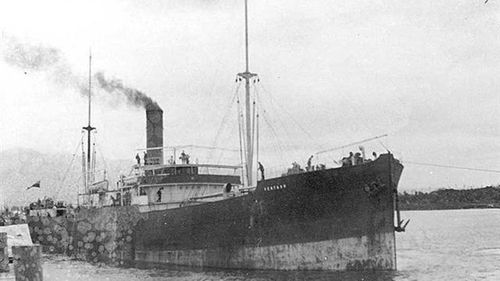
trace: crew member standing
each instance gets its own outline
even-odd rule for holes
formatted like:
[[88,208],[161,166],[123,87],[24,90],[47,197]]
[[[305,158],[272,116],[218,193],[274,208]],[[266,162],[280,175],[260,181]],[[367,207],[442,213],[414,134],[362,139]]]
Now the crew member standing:
[[312,165],[311,164],[313,156],[312,154],[308,159],[307,164],[306,170],[309,171],[313,170],[312,169]]
[[140,157],[138,153],[137,152],[135,159],[136,157],[137,163],[137,165],[140,166]]
[[181,160],[182,164],[189,164],[189,160],[190,156],[183,151],[182,150],[181,156],[178,158]]
[[168,161],[169,166],[170,165],[174,165],[175,163],[174,157],[172,156],[171,155],[169,160]]
[[261,173],[261,180],[265,180],[264,168],[262,164],[260,163],[262,162],[258,162],[258,168]]

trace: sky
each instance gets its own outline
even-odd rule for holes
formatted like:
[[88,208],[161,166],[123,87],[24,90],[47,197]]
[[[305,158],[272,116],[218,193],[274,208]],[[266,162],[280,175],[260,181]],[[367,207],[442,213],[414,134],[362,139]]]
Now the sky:
[[[345,1],[249,0],[250,70],[259,74],[260,82],[252,88],[259,99],[259,158],[271,174],[295,161],[304,164],[309,156],[316,152],[384,134],[389,136],[364,144],[368,152],[391,150],[406,165],[400,184],[400,190],[426,190],[451,187],[461,188],[500,184],[500,173],[421,166],[413,163],[424,163],[500,171],[500,119],[497,113],[500,106],[500,5],[496,1],[462,0],[412,1]],[[243,1],[223,0],[117,1],[34,1],[1,1],[0,6],[0,78],[0,150],[27,148],[46,153],[73,153],[81,138],[81,127],[87,124],[87,97],[82,93],[88,73],[88,55],[91,48],[93,73],[101,72],[110,80],[120,80],[124,86],[140,91],[158,103],[164,110],[164,144],[169,146],[191,144],[237,148],[237,106],[231,102],[238,87],[234,77],[244,70],[244,26]],[[92,123],[97,129],[96,136],[99,152],[108,159],[133,159],[137,149],[145,147],[145,113],[141,107],[132,105],[118,95],[109,94],[98,87],[94,78]],[[34,68],[12,60],[12,42],[57,53],[57,63]],[[330,163],[358,147],[354,147],[314,156],[315,163]]]

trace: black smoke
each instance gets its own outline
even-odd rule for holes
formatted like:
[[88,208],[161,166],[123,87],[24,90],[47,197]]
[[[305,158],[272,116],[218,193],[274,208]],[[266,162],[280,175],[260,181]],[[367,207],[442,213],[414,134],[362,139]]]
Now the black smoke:
[[[41,45],[36,45],[22,42],[11,36],[5,36],[2,51],[4,61],[10,65],[22,69],[25,73],[34,72],[44,73],[53,83],[78,90],[81,95],[88,96],[88,78],[84,75],[79,75],[75,73],[70,65],[64,57],[61,51],[55,48]],[[121,80],[117,79],[107,79],[102,72],[97,72],[94,76],[98,83],[98,91],[92,92],[104,92],[112,94],[120,100],[124,100],[130,105],[135,107],[160,109],[158,105],[153,99],[142,92],[133,88],[124,86]]]
[[136,89],[125,86],[121,80],[117,79],[107,79],[102,72],[99,72],[94,75],[100,87],[101,88],[108,93],[117,95],[125,98],[128,104],[139,107],[150,109],[161,109],[158,105],[153,99],[142,92]]
[[13,38],[7,38],[6,49],[4,52],[4,59],[8,64],[27,70],[41,71],[56,65],[61,61],[61,56],[60,51],[54,48],[37,45],[24,44]]

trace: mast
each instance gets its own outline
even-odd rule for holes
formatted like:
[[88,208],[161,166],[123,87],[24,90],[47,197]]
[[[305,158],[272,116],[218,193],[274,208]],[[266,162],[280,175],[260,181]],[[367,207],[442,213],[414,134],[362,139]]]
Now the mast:
[[91,52],[89,49],[89,71],[88,84],[89,82],[88,89],[88,123],[87,127],[83,127],[83,129],[87,131],[87,157],[86,168],[84,177],[86,178],[85,185],[85,192],[83,193],[87,194],[88,192],[88,188],[90,184],[90,180],[91,178],[90,173],[92,169],[92,165],[91,140],[91,131],[95,129],[95,128],[91,126],[91,99],[92,95],[91,88],[91,73],[92,75],[91,67],[92,55],[91,57]]
[[245,66],[246,64],[245,72],[237,74],[245,80],[245,125],[243,129],[245,130],[245,154],[246,164],[245,166],[246,170],[247,182],[248,186],[253,186],[253,166],[254,158],[253,160],[254,153],[253,149],[254,143],[254,132],[252,123],[253,119],[252,117],[250,87],[250,82],[253,77],[257,76],[257,74],[251,73],[249,70],[249,55],[248,32],[248,9],[247,4],[248,0],[245,0]]
[[[248,43],[248,9],[247,4],[248,0],[245,0],[245,45],[246,71],[248,74],[249,70],[249,60]],[[248,86],[248,83],[247,84]]]

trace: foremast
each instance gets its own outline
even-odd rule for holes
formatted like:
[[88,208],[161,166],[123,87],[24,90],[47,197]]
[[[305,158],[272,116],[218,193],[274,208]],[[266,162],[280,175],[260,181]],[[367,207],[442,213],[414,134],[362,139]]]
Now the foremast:
[[91,132],[97,128],[91,126],[91,103],[92,93],[91,86],[92,86],[91,82],[91,78],[92,72],[91,68],[92,56],[90,51],[89,53],[89,71],[88,76],[89,74],[88,81],[88,125],[82,128],[87,131],[87,153],[86,162],[83,163],[84,190],[84,194],[89,194],[89,187],[93,180],[93,167],[92,163],[91,140]]
[[[246,183],[248,187],[252,187],[254,184],[254,166],[255,128],[255,107],[252,113],[252,107],[250,88],[250,81],[258,75],[249,71],[249,55],[248,32],[248,0],[245,0],[245,67],[245,72],[239,73],[237,75],[245,80],[245,108],[244,125],[241,129],[243,130],[244,140],[242,149],[245,151],[245,169]],[[253,102],[254,106],[256,102]]]

